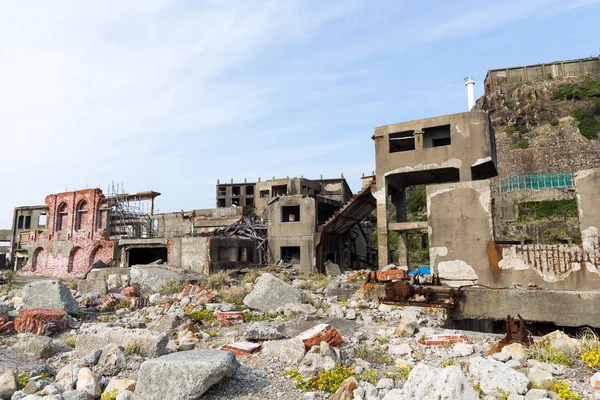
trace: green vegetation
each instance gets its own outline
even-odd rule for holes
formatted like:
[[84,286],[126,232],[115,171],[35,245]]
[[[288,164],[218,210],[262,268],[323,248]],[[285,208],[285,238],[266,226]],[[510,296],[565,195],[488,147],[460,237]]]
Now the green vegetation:
[[559,86],[556,91],[552,96],[551,100],[588,100],[594,98],[600,97],[600,79],[590,76],[577,83],[567,83]]
[[580,396],[570,390],[570,388],[567,382],[561,381],[562,382],[557,382],[553,384],[549,389],[553,391],[559,396],[561,400],[579,400]]
[[396,371],[403,379],[407,380],[409,376],[410,373],[414,367],[396,367]]
[[133,355],[139,355],[141,351],[141,346],[137,343],[134,342],[127,345],[124,351],[125,351],[126,354]]
[[304,380],[301,374],[295,370],[288,371],[284,374],[291,377],[294,381],[297,388],[304,391],[313,390],[318,390],[334,394],[340,386],[342,382],[353,375],[352,369],[343,365],[339,365],[334,370],[321,372],[315,376],[312,377],[307,380]]
[[65,338],[65,345],[72,348],[75,348],[76,342],[76,337],[73,336],[69,336]]
[[529,357],[534,359],[538,361],[553,364],[558,364],[567,366],[571,366],[575,361],[572,354],[568,352],[561,349],[549,346],[550,345],[536,343],[536,344],[529,347],[528,352]]
[[388,356],[386,351],[379,347],[374,348],[363,345],[364,346],[354,349],[354,358],[359,358],[364,360],[370,363],[382,365],[393,365],[393,363]]
[[578,218],[577,202],[576,199],[565,199],[563,200],[548,200],[537,202],[525,202],[518,205],[519,216],[518,218],[519,222],[534,220],[548,219],[551,220],[562,220],[570,218]]
[[583,136],[589,139],[596,139],[599,131],[600,133],[600,99],[597,99],[591,108],[579,108],[573,111],[573,117],[579,121],[578,127]]
[[212,311],[206,310],[193,310],[189,315],[192,320],[198,323],[207,324],[209,324],[217,321]]
[[513,101],[507,100],[503,102],[503,105],[508,108],[508,109],[513,110],[515,106]]
[[219,299],[223,301],[234,305],[238,307],[243,307],[243,300],[249,292],[242,284],[237,286],[232,286],[229,288],[221,290],[218,295]]
[[186,283],[181,281],[170,281],[166,283],[159,289],[159,293],[162,295],[172,295],[177,294],[182,292],[185,287]]
[[319,273],[314,273],[304,277],[300,277],[298,278],[307,280],[300,285],[296,288],[304,290],[315,291],[326,287],[328,282],[327,280],[327,276],[323,274]]
[[115,400],[119,394],[118,389],[115,389],[110,392],[105,392],[101,394],[101,400]]
[[518,126],[518,130],[519,134],[525,134],[529,132],[530,132],[530,129],[527,125],[523,124]]
[[418,267],[422,265],[429,265],[430,261],[429,257],[428,234],[426,233],[413,233],[408,235],[408,243],[409,259],[409,263],[411,267]]
[[527,149],[529,146],[529,140],[525,139],[521,139],[517,142],[516,147],[519,149]]
[[409,222],[422,221],[427,221],[427,214],[426,191],[426,185],[415,185],[417,186],[410,187],[407,192],[407,219]]
[[234,282],[229,273],[225,271],[218,272],[219,273],[206,276],[206,277],[197,283],[201,287],[208,288],[214,290],[219,290],[231,286]]
[[558,119],[554,119],[551,121],[551,125],[553,126],[557,126],[559,125],[559,121]]
[[119,300],[119,301],[114,307],[114,311],[116,311],[122,309],[129,309],[131,305],[131,300],[128,298],[123,298]]
[[17,376],[17,386],[18,390],[22,390],[26,386],[29,381],[30,377],[30,373],[28,372],[24,372],[26,373],[22,373]]

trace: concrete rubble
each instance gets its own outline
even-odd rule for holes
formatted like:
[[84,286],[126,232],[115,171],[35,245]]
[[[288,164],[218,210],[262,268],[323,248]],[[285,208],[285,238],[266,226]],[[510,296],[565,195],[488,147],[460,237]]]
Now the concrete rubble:
[[[59,329],[29,329],[27,333],[5,332],[0,335],[0,399],[100,399],[213,399],[336,399],[340,400],[457,399],[558,399],[559,383],[583,398],[600,398],[600,375],[582,361],[583,342],[558,330],[533,340],[541,346],[557,349],[570,357],[571,365],[551,364],[553,360],[535,355],[531,348],[517,343],[499,346],[500,335],[444,329],[447,313],[444,309],[393,305],[366,298],[360,287],[347,297],[329,296],[328,283],[351,279],[349,273],[329,277],[318,286],[314,276],[249,271],[248,277],[226,274],[183,282],[170,292],[159,293],[136,286],[137,280],[123,280],[121,286],[89,293],[90,285],[82,292],[52,283],[40,281],[40,287],[58,288],[64,298],[72,298],[80,313],[66,321],[67,313],[61,309],[26,308],[18,291],[0,294],[2,317],[14,323],[24,311],[41,314],[60,312],[66,324]],[[341,380],[331,387],[309,383],[329,373]],[[110,308],[100,308],[101,302],[111,294],[117,296],[118,302]],[[140,298],[154,298],[138,307],[130,300]]]

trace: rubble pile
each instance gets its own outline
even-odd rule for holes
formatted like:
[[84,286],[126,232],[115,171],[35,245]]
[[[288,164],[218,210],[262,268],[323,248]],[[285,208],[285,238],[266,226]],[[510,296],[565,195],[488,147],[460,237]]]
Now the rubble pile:
[[[600,341],[591,333],[577,339],[558,331],[533,340],[532,344],[503,339],[501,335],[445,329],[446,309],[385,304],[366,294],[356,275],[337,271],[329,277],[313,275],[306,277],[250,270],[244,278],[223,273],[181,285],[169,285],[170,290],[143,294],[139,287],[125,279],[118,285],[107,286],[107,293],[81,293],[56,281],[39,281],[29,285],[45,290],[49,308],[41,307],[38,294],[30,288],[0,293],[0,399],[102,399],[292,399],[379,400],[418,399],[600,399]],[[403,275],[396,271],[385,276]]]

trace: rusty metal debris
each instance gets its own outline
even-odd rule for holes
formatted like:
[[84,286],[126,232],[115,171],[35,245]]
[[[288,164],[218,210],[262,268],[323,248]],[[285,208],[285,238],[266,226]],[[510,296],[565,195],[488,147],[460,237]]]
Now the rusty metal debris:
[[533,340],[526,326],[525,320],[518,314],[519,321],[518,322],[511,316],[507,314],[506,324],[506,328],[507,332],[504,338],[501,339],[498,345],[499,348],[501,348],[512,343],[519,343],[525,345],[529,345],[533,343]]
[[390,282],[385,284],[385,298],[379,299],[385,303],[390,303],[398,305],[406,305],[430,307],[445,308],[453,308],[457,303],[461,293],[460,288],[452,288],[439,285],[439,277],[434,277],[433,281],[436,285],[424,285],[411,283],[407,280],[395,282]]

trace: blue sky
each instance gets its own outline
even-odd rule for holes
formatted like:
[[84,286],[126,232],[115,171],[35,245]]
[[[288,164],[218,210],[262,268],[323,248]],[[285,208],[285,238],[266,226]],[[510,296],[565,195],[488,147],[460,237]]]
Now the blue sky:
[[296,0],[226,1],[17,1],[0,0],[0,139],[5,180],[0,198],[0,228],[10,228],[13,207],[43,203],[46,194],[100,185],[105,191],[111,181],[122,182],[128,192],[152,189],[163,193],[156,202],[161,212],[214,207],[216,179],[252,180],[286,176],[337,177],[343,172],[355,192],[360,187],[360,175],[374,170],[373,128],[380,125],[467,110],[464,76],[475,76],[477,97],[482,94],[482,83],[488,69],[599,55],[600,0],[404,1],[369,0],[323,1]]

